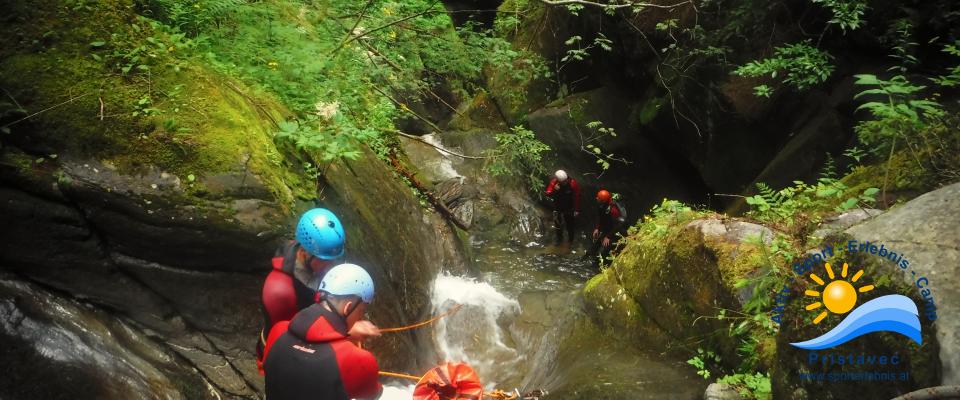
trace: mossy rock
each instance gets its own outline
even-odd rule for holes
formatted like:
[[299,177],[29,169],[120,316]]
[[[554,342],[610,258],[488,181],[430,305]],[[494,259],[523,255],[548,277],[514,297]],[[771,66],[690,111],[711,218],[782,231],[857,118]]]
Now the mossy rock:
[[[309,180],[300,179],[273,142],[274,122],[283,118],[288,111],[269,95],[257,92],[208,68],[202,61],[180,52],[170,34],[151,25],[149,20],[137,17],[130,1],[114,0],[87,4],[88,10],[44,0],[29,8],[11,7],[14,13],[4,30],[17,33],[6,36],[0,64],[0,85],[25,109],[31,112],[47,110],[11,127],[12,133],[3,140],[36,155],[56,154],[103,161],[114,166],[123,174],[136,175],[152,167],[180,177],[188,193],[204,195],[201,177],[239,172],[252,174],[280,205],[289,207],[297,195],[313,192]],[[155,46],[151,43],[169,44],[166,48],[143,55],[139,64],[116,54],[125,54],[137,46]],[[137,65],[123,73],[123,62]],[[55,31],[55,39],[43,40]]]
[[508,124],[501,113],[498,105],[491,95],[485,92],[480,92],[469,102],[465,102],[456,115],[451,120],[448,125],[449,128],[462,131],[467,131],[475,128],[479,128],[497,130],[506,130]]
[[741,312],[741,303],[749,299],[750,294],[744,294],[736,287],[738,282],[757,272],[764,264],[758,238],[756,244],[747,243],[754,232],[771,238],[772,232],[760,226],[739,221],[704,218],[690,222],[686,219],[658,232],[642,231],[624,239],[623,249],[608,268],[588,282],[584,289],[584,296],[593,317],[605,327],[631,332],[641,332],[637,337],[668,338],[668,342],[676,346],[691,342],[705,342],[699,346],[717,349],[724,359],[735,360],[737,342],[728,334],[731,322],[715,316],[723,309]]

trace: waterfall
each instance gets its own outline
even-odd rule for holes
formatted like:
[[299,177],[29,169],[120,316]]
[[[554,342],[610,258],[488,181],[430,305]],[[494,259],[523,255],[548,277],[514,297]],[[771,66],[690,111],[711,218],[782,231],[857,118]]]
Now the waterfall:
[[464,305],[457,313],[435,323],[434,334],[438,352],[443,361],[455,361],[464,362],[472,366],[487,388],[493,388],[497,381],[502,381],[523,359],[517,350],[505,341],[508,336],[499,325],[498,319],[502,317],[512,317],[520,312],[519,303],[499,292],[488,283],[469,278],[441,275],[434,281],[431,302],[434,313],[440,313],[457,304]]
[[[441,274],[434,280],[431,296],[432,314],[436,315],[445,312],[458,304],[462,305],[461,309],[454,314],[436,321],[433,325],[434,342],[440,358],[439,363],[450,361],[464,362],[474,368],[486,389],[493,389],[498,382],[512,376],[513,372],[523,362],[523,358],[510,342],[509,336],[501,327],[498,320],[503,317],[508,318],[520,313],[520,306],[517,301],[499,292],[488,283],[468,278]],[[386,387],[382,399],[387,400],[409,400],[413,389],[413,385],[403,387],[391,384]]]

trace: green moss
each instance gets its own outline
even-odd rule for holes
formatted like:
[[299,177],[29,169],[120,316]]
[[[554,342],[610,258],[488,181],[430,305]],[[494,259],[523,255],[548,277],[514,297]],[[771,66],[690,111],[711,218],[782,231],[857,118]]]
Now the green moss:
[[[281,120],[286,113],[283,107],[269,96],[251,91],[242,85],[204,67],[198,61],[175,54],[173,47],[150,62],[150,72],[132,72],[125,77],[102,59],[115,48],[136,44],[147,35],[161,41],[167,40],[166,33],[153,31],[148,22],[135,20],[130,1],[91,2],[93,10],[73,9],[45,2],[23,19],[4,29],[42,37],[46,31],[56,29],[58,41],[38,49],[21,45],[4,48],[5,57],[0,62],[0,84],[30,112],[51,108],[26,122],[15,125],[12,133],[45,143],[57,152],[105,161],[117,167],[121,173],[135,174],[152,166],[177,175],[186,183],[188,174],[196,177],[245,169],[259,176],[281,205],[291,205],[296,196],[312,198],[313,182],[300,176],[273,143],[274,120]],[[95,41],[106,41],[106,51],[92,51],[90,44]]]

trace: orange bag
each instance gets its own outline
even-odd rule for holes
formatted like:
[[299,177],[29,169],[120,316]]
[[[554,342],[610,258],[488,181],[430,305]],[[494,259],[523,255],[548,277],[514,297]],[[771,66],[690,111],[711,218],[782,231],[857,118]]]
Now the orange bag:
[[475,371],[468,364],[451,362],[432,368],[418,381],[413,394],[413,400],[483,400],[483,387]]

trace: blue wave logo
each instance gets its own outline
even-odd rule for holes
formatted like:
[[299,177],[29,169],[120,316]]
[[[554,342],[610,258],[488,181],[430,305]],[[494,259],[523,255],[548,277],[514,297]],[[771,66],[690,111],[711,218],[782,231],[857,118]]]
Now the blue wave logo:
[[898,333],[911,339],[918,344],[922,344],[921,328],[916,305],[910,298],[900,295],[888,295],[871,300],[856,308],[835,327],[821,336],[807,341],[789,344],[796,347],[807,350],[820,350],[835,347],[861,336],[871,333],[884,331]]

